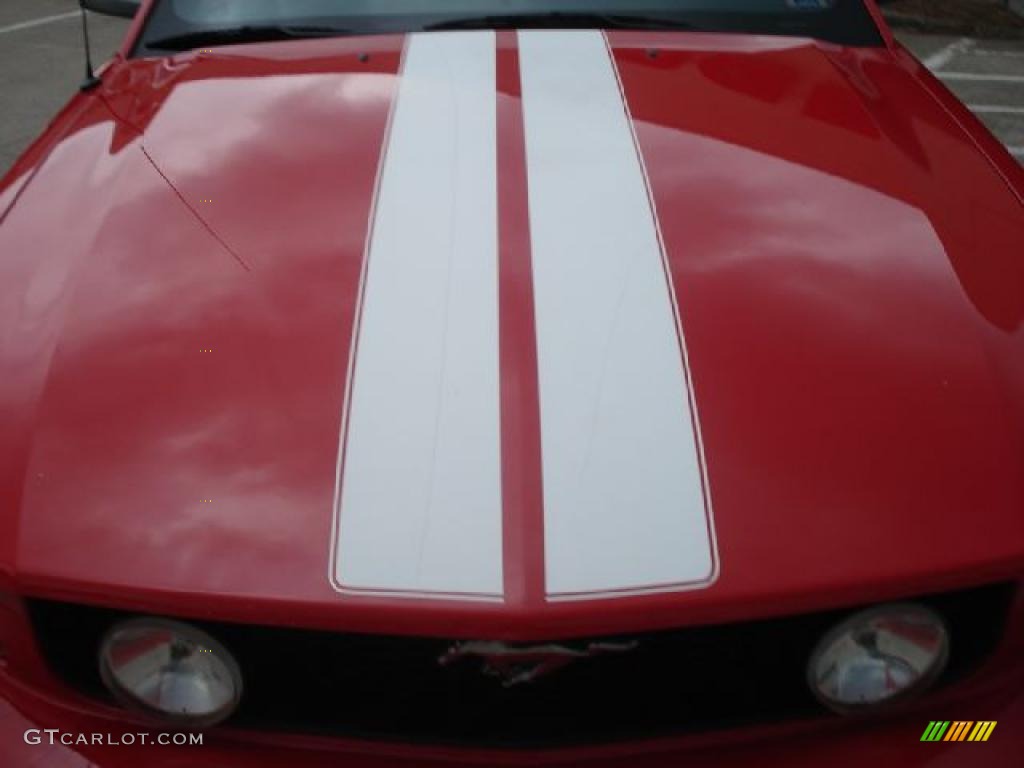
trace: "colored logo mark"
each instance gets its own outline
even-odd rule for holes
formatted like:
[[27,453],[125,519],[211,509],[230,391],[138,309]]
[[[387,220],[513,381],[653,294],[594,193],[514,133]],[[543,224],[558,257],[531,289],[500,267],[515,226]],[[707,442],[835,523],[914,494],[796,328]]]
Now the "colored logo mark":
[[988,740],[998,721],[930,721],[920,741],[948,741],[952,742],[975,741],[979,742]]

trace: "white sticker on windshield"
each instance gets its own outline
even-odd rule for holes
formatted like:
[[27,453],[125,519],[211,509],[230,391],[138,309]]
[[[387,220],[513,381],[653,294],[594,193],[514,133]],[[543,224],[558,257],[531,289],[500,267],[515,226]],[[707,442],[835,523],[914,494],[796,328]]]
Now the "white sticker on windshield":
[[791,8],[798,10],[827,10],[834,6],[834,0],[786,0],[786,4]]

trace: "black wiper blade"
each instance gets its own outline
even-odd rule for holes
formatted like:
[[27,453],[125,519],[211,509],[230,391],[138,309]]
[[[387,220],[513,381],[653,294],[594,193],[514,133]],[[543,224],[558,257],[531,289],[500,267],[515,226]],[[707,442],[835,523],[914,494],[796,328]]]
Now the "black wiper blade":
[[423,29],[432,31],[507,28],[557,29],[564,28],[640,29],[685,31],[693,29],[692,25],[676,18],[653,15],[635,14],[580,12],[553,12],[544,13],[476,16],[452,19],[426,25]]
[[154,49],[180,51],[206,46],[212,46],[306,38],[318,38],[351,34],[350,30],[329,26],[248,25],[238,27],[200,30],[146,42],[146,47]]

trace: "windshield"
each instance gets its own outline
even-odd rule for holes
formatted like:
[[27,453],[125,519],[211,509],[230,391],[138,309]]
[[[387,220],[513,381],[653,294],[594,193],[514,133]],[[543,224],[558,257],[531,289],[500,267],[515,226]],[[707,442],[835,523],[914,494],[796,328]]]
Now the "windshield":
[[159,0],[151,13],[136,48],[136,55],[154,55],[206,45],[312,36],[389,34],[446,29],[521,28],[614,28],[701,31],[808,37],[852,46],[875,46],[883,44],[877,28],[861,0]]

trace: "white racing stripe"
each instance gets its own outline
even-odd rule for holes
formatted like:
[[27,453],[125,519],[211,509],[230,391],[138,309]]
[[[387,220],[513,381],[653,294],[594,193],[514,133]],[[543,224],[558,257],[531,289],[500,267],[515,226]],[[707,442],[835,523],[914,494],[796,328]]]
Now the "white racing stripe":
[[644,171],[615,70],[602,33],[589,31],[529,31],[519,33],[528,165],[540,391],[545,528],[546,589],[551,600],[705,587],[717,576],[712,532],[702,488],[703,466],[689,404],[681,331]]
[[495,34],[490,31],[412,35],[409,40],[380,181],[366,269],[356,355],[349,385],[348,422],[336,523],[335,585],[342,590],[500,600],[503,587],[498,362]]

